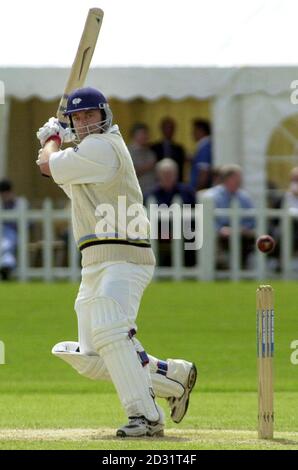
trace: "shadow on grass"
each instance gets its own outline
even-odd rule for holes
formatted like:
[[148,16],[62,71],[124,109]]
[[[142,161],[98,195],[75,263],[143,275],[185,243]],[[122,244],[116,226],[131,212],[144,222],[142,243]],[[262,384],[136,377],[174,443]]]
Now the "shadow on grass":
[[151,442],[189,442],[192,440],[191,439],[183,437],[168,436],[160,437],[152,437],[148,436],[144,437],[134,437],[124,438],[118,437],[114,435],[109,435],[101,436],[103,435],[95,436],[97,435],[93,435],[91,436],[85,436],[88,440],[97,441],[114,440],[123,442],[133,440],[139,441],[143,440],[147,440]]
[[297,439],[296,441],[288,439],[282,438],[277,438],[270,440],[270,442],[277,443],[284,445],[296,445],[298,448],[298,443]]

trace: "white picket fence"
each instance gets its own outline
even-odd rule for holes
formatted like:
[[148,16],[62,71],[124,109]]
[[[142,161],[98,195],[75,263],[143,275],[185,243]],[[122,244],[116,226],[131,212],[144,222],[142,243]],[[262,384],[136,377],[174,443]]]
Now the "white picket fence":
[[[298,279],[297,261],[293,257],[291,244],[293,219],[298,219],[298,213],[287,209],[276,209],[260,208],[245,210],[240,208],[235,204],[229,209],[214,209],[212,199],[205,197],[200,201],[203,205],[203,225],[197,229],[203,230],[203,247],[199,250],[193,252],[194,266],[185,268],[183,260],[185,240],[181,239],[173,239],[170,246],[172,262],[170,267],[157,266],[155,272],[155,278],[169,278],[177,280],[189,278],[201,280],[228,279],[232,280],[273,278],[292,279]],[[44,201],[41,209],[30,209],[25,199],[19,199],[18,209],[8,210],[0,210],[0,240],[2,231],[2,224],[6,221],[13,221],[17,223],[18,229],[17,267],[16,278],[21,281],[39,278],[45,281],[51,281],[55,279],[66,279],[77,282],[80,278],[79,253],[72,235],[70,210],[66,209],[54,209],[52,201],[48,199]],[[272,269],[269,258],[255,249],[252,266],[250,269],[241,270],[240,255],[241,246],[240,233],[240,221],[243,216],[248,217],[255,217],[257,225],[256,234],[266,233],[267,221],[271,218],[280,219],[280,243],[281,249],[280,260],[281,264],[278,272]],[[217,244],[214,222],[216,216],[230,216],[232,231],[229,256],[230,258],[229,269],[223,271],[216,269]],[[68,260],[67,267],[55,266],[55,233],[54,226],[58,221],[67,223],[69,233]],[[31,266],[29,252],[30,243],[29,238],[30,223],[40,223],[42,227],[42,238],[38,241],[42,258],[42,267]],[[158,240],[152,239],[152,246],[158,259]],[[191,210],[188,217],[194,217]]]
[[[253,209],[241,209],[235,201],[230,209],[215,209],[211,198],[203,198],[204,210],[204,246],[200,253],[201,279],[205,280],[209,280],[222,278],[234,280],[247,279],[257,279],[261,280],[267,278],[298,279],[297,261],[294,257],[292,245],[292,224],[294,219],[298,219],[298,211],[284,207],[280,209],[273,209],[264,207],[260,207]],[[268,223],[271,219],[279,220],[279,233],[280,255],[279,259],[280,265],[277,273],[273,268],[272,259],[262,253],[255,247],[253,255],[254,261],[253,266],[249,269],[241,270],[240,255],[241,246],[240,227],[240,222],[243,217],[254,217],[256,222],[256,234],[259,235],[267,233]],[[216,270],[216,237],[214,229],[214,219],[221,216],[230,217],[232,231],[229,256],[230,258],[229,269],[224,271]]]
[[[17,262],[16,277],[21,281],[25,281],[36,278],[42,279],[45,281],[51,281],[55,279],[63,278],[75,281],[80,278],[79,253],[73,237],[69,235],[68,258],[68,267],[58,267],[54,266],[54,253],[55,247],[54,224],[59,221],[66,222],[68,226],[69,233],[72,234],[70,210],[64,209],[54,209],[51,199],[45,199],[41,209],[30,209],[26,199],[20,197],[17,208],[10,210],[0,210],[0,240],[2,231],[2,223],[5,221],[13,221],[17,223],[18,231]],[[42,262],[42,267],[38,267],[30,266],[29,257],[30,242],[29,238],[30,224],[39,223],[42,225],[42,239],[37,242],[41,248]]]

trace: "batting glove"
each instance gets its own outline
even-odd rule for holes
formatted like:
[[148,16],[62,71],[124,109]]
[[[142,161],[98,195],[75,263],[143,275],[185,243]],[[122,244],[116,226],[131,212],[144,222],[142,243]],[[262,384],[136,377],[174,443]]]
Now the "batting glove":
[[42,148],[48,140],[54,136],[58,137],[61,141],[61,143],[68,143],[73,141],[75,137],[70,128],[64,128],[59,122],[57,118],[52,117],[37,131],[36,135],[39,140]]

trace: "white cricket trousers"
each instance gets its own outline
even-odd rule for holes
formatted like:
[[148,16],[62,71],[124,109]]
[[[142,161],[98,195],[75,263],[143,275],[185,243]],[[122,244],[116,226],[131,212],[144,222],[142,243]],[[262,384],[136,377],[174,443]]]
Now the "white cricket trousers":
[[[82,269],[82,277],[80,286],[75,305],[76,306],[89,300],[103,296],[114,299],[121,307],[127,318],[129,327],[136,329],[136,320],[142,296],[145,289],[151,281],[154,270],[154,266],[148,265],[141,265],[125,262],[106,262],[104,263],[92,264]],[[97,354],[96,350],[93,344],[90,315],[85,315],[84,309],[76,308],[78,323],[78,330],[80,349],[81,353],[86,354]]]

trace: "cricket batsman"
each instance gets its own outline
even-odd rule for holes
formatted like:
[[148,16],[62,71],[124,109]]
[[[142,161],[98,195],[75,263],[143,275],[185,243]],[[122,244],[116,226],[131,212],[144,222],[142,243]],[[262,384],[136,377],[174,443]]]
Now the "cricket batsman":
[[[69,96],[65,113],[70,125],[65,129],[56,118],[52,118],[36,133],[41,145],[37,162],[42,174],[51,177],[65,192],[71,200],[73,233],[81,254],[82,272],[81,282],[75,305],[78,323],[78,342],[68,341],[54,345],[52,352],[72,366],[77,372],[92,380],[112,380],[129,422],[117,430],[117,437],[163,436],[164,428],[164,413],[155,401],[155,396],[167,398],[173,421],[179,423],[186,413],[190,394],[195,384],[197,372],[194,363],[170,359],[163,361],[147,354],[135,336],[137,331],[136,320],[143,292],[151,280],[154,272],[155,258],[150,245],[150,226],[143,205],[143,198],[130,155],[117,125],[112,125],[112,112],[104,95],[95,88],[85,87],[73,91]],[[142,227],[136,235],[124,222],[130,207],[138,207],[138,227]],[[60,150],[61,145],[72,140],[77,141],[77,146]]]

